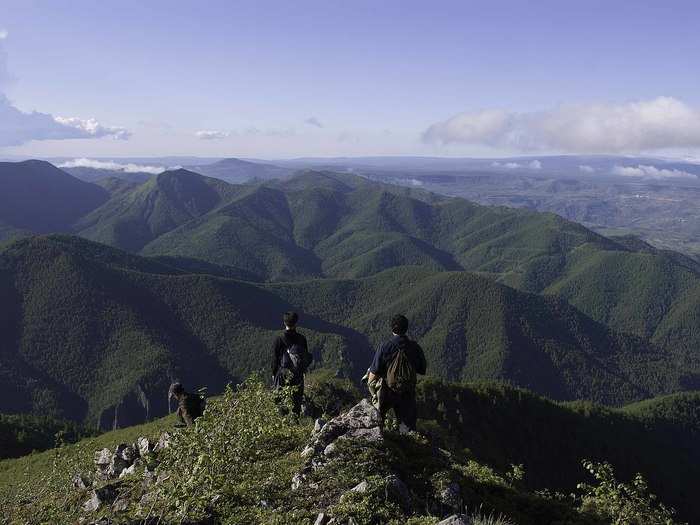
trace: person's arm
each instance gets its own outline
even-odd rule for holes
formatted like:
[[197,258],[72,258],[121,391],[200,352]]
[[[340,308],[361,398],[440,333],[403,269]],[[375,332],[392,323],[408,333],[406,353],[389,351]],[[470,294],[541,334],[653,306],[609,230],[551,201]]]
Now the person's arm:
[[313,354],[309,351],[308,346],[307,340],[306,340],[305,336],[301,335],[302,345],[304,349],[304,358],[305,356],[304,368],[305,370],[310,366],[313,361]]
[[382,360],[384,348],[384,344],[381,344],[377,349],[374,356],[373,360],[369,368],[368,375],[368,381],[373,381],[377,378],[382,376],[383,372],[383,364]]
[[425,375],[427,371],[427,364],[424,352],[421,346],[416,342],[415,344],[417,360],[416,373],[421,375]]
[[272,373],[272,378],[276,377],[279,367],[281,358],[282,344],[281,338],[277,337],[273,345],[273,350]]

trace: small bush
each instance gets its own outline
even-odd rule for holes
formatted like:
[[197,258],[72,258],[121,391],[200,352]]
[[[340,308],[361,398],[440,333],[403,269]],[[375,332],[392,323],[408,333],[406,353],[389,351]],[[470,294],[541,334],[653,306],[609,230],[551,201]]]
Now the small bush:
[[583,492],[581,510],[590,512],[610,521],[611,525],[675,525],[674,516],[675,510],[667,507],[656,501],[657,497],[649,492],[647,483],[641,474],[637,474],[630,484],[620,482],[615,478],[613,468],[608,462],[598,463],[590,461],[584,461],[583,466],[595,479],[597,483],[593,485],[581,483],[577,487]]

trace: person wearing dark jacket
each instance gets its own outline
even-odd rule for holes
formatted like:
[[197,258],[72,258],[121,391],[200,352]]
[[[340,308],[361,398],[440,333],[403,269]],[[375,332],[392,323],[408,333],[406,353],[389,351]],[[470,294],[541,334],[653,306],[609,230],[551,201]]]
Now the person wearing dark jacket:
[[[397,315],[391,321],[392,337],[380,345],[376,352],[368,373],[368,386],[383,420],[389,410],[393,409],[400,426],[400,430],[415,430],[417,417],[415,374],[425,375],[427,368],[427,364],[423,350],[418,343],[407,337],[408,321],[404,315]],[[400,389],[390,387],[393,374],[398,374],[396,366],[397,361],[406,363],[404,370],[408,367],[408,374],[412,376],[412,380]],[[400,352],[404,352],[402,356],[398,356]]]
[[170,387],[168,396],[168,400],[175,398],[178,403],[177,417],[181,425],[192,426],[197,418],[203,415],[204,405],[204,401],[201,396],[189,393],[185,391],[181,383],[173,383]]
[[293,413],[300,415],[304,391],[304,374],[313,359],[311,354],[308,350],[308,346],[306,338],[296,330],[299,315],[295,312],[286,312],[283,317],[285,331],[275,339],[273,346],[272,373],[273,386],[277,389],[286,386],[295,386],[292,397],[293,405]]

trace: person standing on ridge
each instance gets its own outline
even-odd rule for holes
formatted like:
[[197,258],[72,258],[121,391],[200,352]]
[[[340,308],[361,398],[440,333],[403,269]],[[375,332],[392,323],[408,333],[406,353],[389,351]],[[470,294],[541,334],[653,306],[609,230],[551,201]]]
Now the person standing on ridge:
[[303,335],[297,332],[298,314],[294,312],[286,312],[283,317],[283,321],[285,329],[283,333],[275,339],[273,347],[272,376],[273,386],[276,390],[287,385],[296,387],[292,395],[293,411],[296,415],[300,414],[304,391],[304,374],[314,358],[308,350],[307,340]]
[[400,431],[416,430],[417,411],[416,400],[416,374],[426,374],[427,364],[423,350],[418,343],[407,337],[408,321],[404,315],[397,315],[391,320],[392,337],[381,344],[377,350],[368,372],[368,387],[374,399],[382,417],[382,424],[389,409],[393,409],[400,426]]

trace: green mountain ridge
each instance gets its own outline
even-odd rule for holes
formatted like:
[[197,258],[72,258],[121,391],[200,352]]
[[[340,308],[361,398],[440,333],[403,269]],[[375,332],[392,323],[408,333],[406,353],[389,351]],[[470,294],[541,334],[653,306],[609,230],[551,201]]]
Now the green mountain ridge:
[[3,296],[4,342],[0,372],[4,375],[1,412],[35,412],[88,421],[102,429],[131,424],[168,412],[163,394],[173,378],[219,391],[227,381],[244,378],[252,371],[269,368],[271,342],[278,328],[280,313],[293,307],[302,310],[304,328],[318,367],[328,367],[357,380],[368,365],[375,345],[385,336],[385,325],[394,311],[404,311],[414,322],[411,333],[425,346],[433,376],[452,380],[501,379],[557,399],[590,399],[610,404],[620,404],[678,390],[681,372],[669,365],[664,352],[642,340],[614,332],[559,300],[521,292],[464,272],[432,272],[424,268],[401,267],[363,279],[326,279],[261,285],[178,269],[178,259],[145,258],[75,237],[53,236],[23,239],[0,251],[0,286]]

